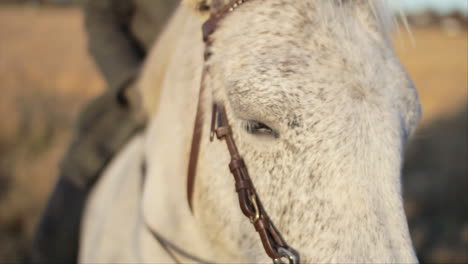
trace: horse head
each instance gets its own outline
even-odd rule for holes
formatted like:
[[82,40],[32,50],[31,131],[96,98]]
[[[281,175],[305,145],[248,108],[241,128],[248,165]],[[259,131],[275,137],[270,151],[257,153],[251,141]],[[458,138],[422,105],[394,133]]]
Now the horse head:
[[[419,120],[421,113],[416,90],[394,52],[390,36],[393,20],[384,1],[372,0],[297,1],[293,0],[250,0],[245,2],[223,18],[209,37],[206,52],[204,90],[201,102],[206,116],[203,126],[205,133],[209,129],[211,105],[215,103],[224,106],[239,152],[243,157],[263,206],[287,242],[301,253],[302,262],[416,262],[403,209],[400,177],[405,144]],[[243,261],[265,261],[265,253],[255,231],[240,213],[232,179],[228,166],[230,159],[226,145],[220,142],[211,142],[205,135],[201,141],[199,162],[193,200],[195,215],[213,247],[233,256],[241,255]],[[230,1],[224,0],[192,1],[200,14],[222,8]]]

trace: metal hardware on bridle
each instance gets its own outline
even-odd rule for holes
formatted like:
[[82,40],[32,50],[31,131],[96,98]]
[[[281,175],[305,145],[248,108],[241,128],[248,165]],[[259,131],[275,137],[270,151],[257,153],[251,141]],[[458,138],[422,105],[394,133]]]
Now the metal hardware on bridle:
[[[213,141],[215,136],[220,140],[225,141],[230,154],[231,160],[229,164],[229,169],[234,177],[236,190],[238,196],[240,208],[244,215],[250,219],[260,237],[266,253],[272,259],[274,264],[279,264],[286,263],[282,260],[287,260],[287,263],[294,264],[300,263],[300,256],[298,252],[289,246],[285,242],[280,233],[274,225],[265,211],[252,182],[245,163],[238,151],[228,119],[225,107],[221,104],[213,104],[210,137],[210,141]],[[187,196],[190,209],[193,211],[192,200],[195,175],[202,132],[201,129],[203,125],[203,108],[201,104],[201,99],[204,88],[204,81],[209,69],[205,66],[202,77],[198,104],[193,135],[189,165],[187,187]],[[229,3],[219,12],[211,15],[209,19],[203,24],[203,40],[205,43],[205,62],[209,57],[208,49],[212,42],[209,37],[216,31],[219,22],[230,12],[249,0],[234,0]]]
[[220,21],[229,13],[235,10],[236,8],[249,1],[250,0],[233,0],[225,6],[218,12],[217,13],[213,13],[207,21],[203,24],[202,29],[203,37],[203,41],[209,45],[208,40],[209,36],[216,30],[219,20]]

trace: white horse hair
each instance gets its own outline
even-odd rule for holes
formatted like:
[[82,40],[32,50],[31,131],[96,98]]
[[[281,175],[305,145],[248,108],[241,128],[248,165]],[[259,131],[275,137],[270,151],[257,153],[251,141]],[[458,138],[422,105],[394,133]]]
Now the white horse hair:
[[[416,90],[393,52],[390,35],[393,20],[383,0],[250,0],[227,16],[213,35],[212,55],[207,62],[209,69],[202,101],[205,115],[194,197],[194,215],[189,210],[186,194],[187,169],[203,61],[203,46],[200,27],[208,16],[197,9],[203,0],[187,0],[181,4],[164,33],[159,39],[148,59],[139,83],[150,122],[146,131],[132,140],[107,169],[90,198],[84,219],[80,257],[80,261],[86,263],[168,263],[174,261],[149,232],[145,224],[179,247],[206,260],[222,263],[270,263],[253,227],[240,211],[234,187],[234,182],[228,168],[229,155],[224,142],[209,142],[210,109],[213,101],[225,104],[240,153],[244,156],[253,181],[269,215],[288,243],[300,252],[303,263],[390,263],[417,263],[410,238],[402,203],[400,174],[405,144],[420,118],[421,112]],[[228,0],[207,1],[216,8],[226,4]],[[146,160],[146,181],[142,182],[141,164]],[[272,129],[254,129],[259,122]],[[178,255],[183,262],[194,262]]]

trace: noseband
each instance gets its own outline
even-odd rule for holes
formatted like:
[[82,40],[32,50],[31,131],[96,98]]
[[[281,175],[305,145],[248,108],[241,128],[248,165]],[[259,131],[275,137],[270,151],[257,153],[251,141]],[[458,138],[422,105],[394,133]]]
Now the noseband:
[[[229,169],[234,177],[236,190],[238,197],[241,210],[245,216],[249,218],[255,229],[259,235],[266,253],[275,263],[283,263],[283,259],[287,259],[289,263],[300,263],[300,257],[299,253],[288,245],[265,211],[263,206],[254,186],[245,163],[239,152],[235,142],[224,104],[218,103],[213,103],[211,127],[210,140],[212,142],[215,136],[220,140],[225,140],[231,159],[229,165]],[[187,188],[187,195],[190,208],[193,212],[192,200],[202,131],[203,121],[203,110],[201,98],[204,90],[204,85],[205,77],[208,72],[208,66],[205,65],[203,72],[200,90],[199,99],[193,134],[188,173]],[[209,49],[213,41],[210,37],[216,30],[220,21],[239,6],[249,0],[233,0],[218,12],[211,15],[209,19],[203,24],[203,40],[205,43],[205,63],[209,58]]]

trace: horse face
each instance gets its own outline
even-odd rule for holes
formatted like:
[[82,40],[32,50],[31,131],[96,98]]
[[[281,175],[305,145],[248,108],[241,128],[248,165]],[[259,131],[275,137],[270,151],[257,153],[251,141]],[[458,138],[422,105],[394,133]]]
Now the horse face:
[[[416,90],[394,54],[386,32],[390,23],[378,1],[335,1],[251,0],[226,17],[212,36],[211,56],[207,63],[209,70],[206,84],[213,93],[213,100],[226,106],[236,142],[243,156],[260,197],[268,213],[289,244],[300,252],[304,262],[416,262],[401,201],[400,174],[404,144],[418,122],[421,112]],[[196,194],[197,213],[212,242],[233,256],[244,255],[247,261],[265,261],[264,253],[255,231],[239,212],[231,176],[227,168],[229,160],[225,146],[221,143],[208,143],[202,149],[200,176]],[[216,241],[224,241],[221,247]]]

